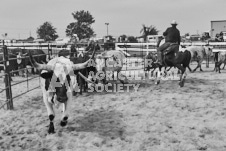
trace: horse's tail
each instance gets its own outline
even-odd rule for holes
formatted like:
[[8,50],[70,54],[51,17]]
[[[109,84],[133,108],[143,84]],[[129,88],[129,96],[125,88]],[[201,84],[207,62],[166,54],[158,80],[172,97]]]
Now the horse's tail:
[[184,53],[184,60],[185,58],[183,65],[184,67],[188,67],[190,63],[191,59],[191,52],[187,50],[185,50]]

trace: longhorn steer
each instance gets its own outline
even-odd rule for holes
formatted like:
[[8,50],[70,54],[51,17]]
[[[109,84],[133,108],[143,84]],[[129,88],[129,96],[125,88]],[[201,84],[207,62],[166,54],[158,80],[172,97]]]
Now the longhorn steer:
[[218,51],[220,52],[215,52],[214,61],[215,59],[215,67],[214,69],[217,73],[217,70],[220,74],[221,72],[220,73],[221,67],[220,69],[221,64],[226,63],[226,52],[222,51]]
[[[79,72],[83,74],[86,78],[88,78],[89,72],[93,72],[96,73],[96,68],[91,65],[90,66],[84,69],[79,70],[75,71],[74,72],[75,76],[76,74],[77,79],[76,79],[78,83],[78,85],[80,88],[80,94],[82,94],[83,89],[85,93],[86,90],[87,92],[88,86],[88,84],[84,78],[77,74],[79,73]],[[71,61],[75,64],[83,63],[87,61],[88,59],[89,61],[89,56],[87,52],[81,52],[81,57],[80,55],[77,57],[70,57],[70,52],[67,50],[60,50],[58,53],[59,58],[61,56],[68,58],[70,58]]]
[[[49,61],[48,64],[40,64],[36,62],[30,53],[29,55],[30,57],[31,62],[35,68],[42,71],[41,74],[41,87],[43,94],[43,100],[47,109],[48,114],[50,122],[48,133],[54,133],[54,126],[53,122],[55,115],[53,108],[54,103],[56,105],[60,103],[64,104],[63,105],[63,113],[60,124],[62,126],[66,126],[69,115],[68,112],[69,103],[70,103],[72,99],[72,95],[73,87],[76,82],[76,77],[74,74],[74,70],[78,70],[86,68],[90,61],[90,60],[80,64],[73,64],[69,59],[62,56],[61,57],[57,57]],[[94,52],[91,58],[93,58],[95,51]]]
[[[192,71],[195,72],[199,67],[201,72],[202,71],[203,71],[201,67],[201,65],[205,58],[211,56],[212,54],[212,49],[211,51],[210,47],[206,46],[190,46],[183,49],[190,51],[191,55],[191,62],[193,61],[197,61],[197,63],[198,63],[196,68]],[[191,71],[190,68],[189,70]]]

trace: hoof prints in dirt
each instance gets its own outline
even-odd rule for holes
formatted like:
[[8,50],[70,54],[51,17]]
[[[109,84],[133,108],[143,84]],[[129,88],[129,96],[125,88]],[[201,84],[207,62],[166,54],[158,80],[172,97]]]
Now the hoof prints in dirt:
[[99,110],[95,110],[88,113],[84,116],[77,117],[75,123],[79,125],[79,127],[72,127],[72,125],[74,125],[71,121],[70,123],[72,124],[68,124],[67,130],[70,132],[70,131],[85,132],[95,132],[104,137],[110,137],[111,139],[122,138],[124,134],[125,130],[125,125],[122,120],[122,114],[119,112],[113,111]]

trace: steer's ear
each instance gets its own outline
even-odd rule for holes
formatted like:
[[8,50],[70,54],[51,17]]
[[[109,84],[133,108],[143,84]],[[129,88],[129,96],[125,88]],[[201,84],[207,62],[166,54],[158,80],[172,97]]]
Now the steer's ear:
[[53,75],[53,71],[50,71],[46,72],[41,73],[41,75],[40,76],[45,79],[51,79]]

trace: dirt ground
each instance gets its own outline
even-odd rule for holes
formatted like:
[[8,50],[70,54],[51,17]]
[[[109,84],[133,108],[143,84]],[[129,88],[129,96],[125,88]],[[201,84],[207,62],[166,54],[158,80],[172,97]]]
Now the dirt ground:
[[[159,85],[155,85],[152,79],[135,80],[131,79],[129,83],[136,84],[140,84],[137,92],[132,88],[124,92],[96,92],[79,95],[73,97],[73,101],[70,106],[70,113],[68,125],[62,128],[59,124],[61,116],[61,106],[56,110],[56,116],[54,121],[56,133],[49,135],[47,132],[49,122],[46,109],[42,99],[42,93],[40,89],[36,89],[26,94],[14,99],[14,110],[10,111],[2,109],[0,111],[0,151],[22,151],[26,150],[35,151],[102,151],[194,151],[202,150],[211,151],[226,151],[226,106],[226,70],[222,70],[221,74],[212,72],[213,66],[207,68],[203,65],[204,72],[198,71],[194,73],[187,72],[188,74],[184,87],[180,88],[178,84],[178,79],[170,80],[162,80]],[[27,84],[13,87],[13,92],[17,93],[27,89]],[[29,88],[38,85],[39,80],[37,79],[32,81]],[[4,86],[1,80],[1,86]]]

